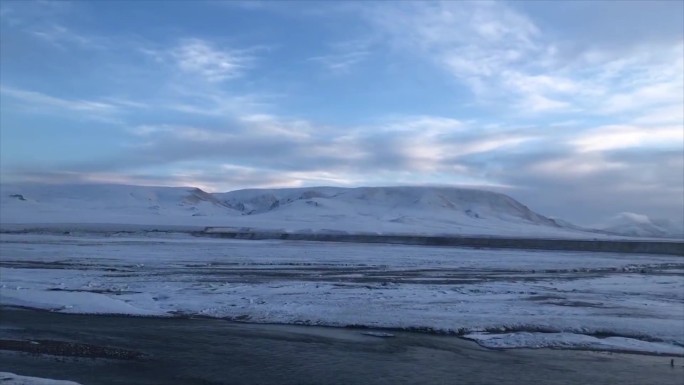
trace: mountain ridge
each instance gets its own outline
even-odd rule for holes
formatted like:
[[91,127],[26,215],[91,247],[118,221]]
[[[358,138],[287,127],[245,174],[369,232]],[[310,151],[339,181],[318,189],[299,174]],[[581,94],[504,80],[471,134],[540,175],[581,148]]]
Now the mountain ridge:
[[506,194],[468,187],[399,186],[379,187],[336,187],[326,186],[271,189],[243,189],[226,192],[208,192],[196,187],[169,187],[110,184],[62,184],[56,185],[26,183],[0,185],[0,223],[80,223],[177,224],[203,226],[219,226],[258,229],[276,229],[289,232],[331,231],[375,233],[497,235],[592,237],[599,233],[544,216]]

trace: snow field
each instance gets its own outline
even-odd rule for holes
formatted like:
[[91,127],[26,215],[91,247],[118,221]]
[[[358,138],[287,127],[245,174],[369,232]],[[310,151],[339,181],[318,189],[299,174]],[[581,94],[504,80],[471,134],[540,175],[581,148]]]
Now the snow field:
[[1,234],[2,256],[0,263],[0,303],[69,312],[172,316],[176,314],[192,314],[252,322],[414,329],[463,335],[490,347],[571,347],[684,355],[684,261],[682,257],[512,250],[483,250],[395,245],[373,245],[272,241],[244,241],[196,238],[184,234],[152,236],[113,235],[69,236],[22,234]]

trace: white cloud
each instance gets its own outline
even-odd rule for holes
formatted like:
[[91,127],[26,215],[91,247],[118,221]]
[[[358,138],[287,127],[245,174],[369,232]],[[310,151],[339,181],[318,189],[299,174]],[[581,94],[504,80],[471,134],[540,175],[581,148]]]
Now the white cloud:
[[532,21],[504,4],[484,2],[421,2],[419,3],[393,3],[389,6],[384,4],[368,14],[372,23],[389,36],[394,46],[401,50],[407,50],[417,56],[424,56],[436,62],[478,94],[491,92],[491,80],[497,78],[502,71],[510,70],[515,64],[527,62],[529,57],[537,56],[544,47],[538,42],[539,31]]
[[285,118],[273,115],[243,115],[222,127],[216,126],[211,128],[195,126],[165,125],[143,125],[132,128],[131,133],[141,138],[144,143],[136,150],[145,152],[125,157],[135,163],[137,158],[147,159],[151,153],[160,163],[188,159],[207,159],[230,160],[233,164],[241,162],[266,168],[281,168],[286,171],[341,173],[348,175],[363,173],[363,170],[425,172],[464,177],[471,174],[471,170],[459,162],[469,156],[513,149],[538,138],[533,135],[517,132],[493,132],[483,133],[466,123],[445,117],[431,116],[419,116],[392,119],[388,121],[357,127],[332,127],[320,126],[306,120]]
[[212,130],[204,128],[189,126],[163,125],[141,125],[130,128],[128,131],[137,136],[144,137],[155,137],[161,139],[167,139],[171,138],[183,141],[198,143],[216,143],[225,142],[237,138],[234,133],[218,130]]
[[499,108],[500,114],[513,113],[523,114],[580,113],[595,115],[615,115],[618,120],[623,112],[638,112],[645,117],[645,109],[661,107],[665,104],[684,105],[684,43],[681,39],[674,43],[667,41],[660,46],[635,44],[610,51],[605,47],[601,50],[594,48],[589,41],[576,46],[569,46],[563,41],[554,41],[554,30],[542,30],[532,19],[504,2],[448,2],[383,3],[364,12],[374,27],[387,38],[391,47],[406,54],[431,61],[440,67],[469,89],[480,103]]
[[114,112],[118,107],[113,104],[92,100],[65,99],[52,96],[39,92],[24,90],[1,86],[0,92],[12,98],[25,102],[28,107],[50,107],[82,112],[105,113]]
[[305,140],[311,137],[316,130],[310,122],[300,119],[286,119],[277,116],[264,114],[241,115],[238,120],[246,124],[251,134],[257,134],[263,136],[287,137],[294,140]]
[[370,48],[373,43],[369,40],[351,40],[353,41],[339,42],[332,45],[331,52],[325,55],[311,57],[307,60],[320,63],[330,71],[334,73],[348,73],[352,68],[368,58],[371,53]]
[[637,148],[660,147],[680,149],[684,152],[684,127],[680,126],[670,126],[643,128],[644,127],[630,126],[611,125],[596,128],[586,133],[580,135],[570,142],[577,150],[582,152],[599,151],[605,151],[629,148]]
[[595,154],[591,156],[581,156],[573,155],[560,158],[543,161],[530,166],[528,171],[542,175],[553,176],[561,174],[566,175],[580,176],[627,168],[629,166],[623,163],[606,160],[601,154]]
[[663,107],[655,107],[642,112],[632,119],[632,123],[640,126],[663,125],[679,125],[684,131],[684,109],[682,104],[678,103],[674,103]]
[[248,64],[252,61],[252,57],[248,55],[243,51],[223,49],[218,48],[212,43],[199,39],[186,39],[181,41],[179,45],[172,50],[170,54],[175,61],[177,66],[183,71],[192,74],[198,75],[211,82],[219,82],[241,76],[247,68]]
[[348,72],[353,66],[361,62],[369,55],[369,51],[352,51],[350,52],[338,53],[308,58],[309,60],[319,62],[333,72],[340,73]]
[[514,104],[521,110],[521,114],[543,112],[563,110],[567,110],[571,107],[570,103],[549,98],[538,93],[531,93],[521,97],[523,98]]
[[5,97],[1,100],[3,105],[11,103],[16,104],[17,111],[26,111],[32,113],[46,114],[56,116],[63,116],[75,119],[82,119],[114,124],[122,124],[124,115],[133,110],[148,108],[148,104],[116,97],[107,97],[88,99],[80,99],[59,97],[40,92],[4,86],[0,86],[0,93]]
[[291,145],[308,143],[313,144],[321,140],[312,137],[316,131],[311,123],[305,120],[289,119],[271,115],[256,114],[233,117],[230,121],[211,128],[198,126],[165,124],[147,124],[130,127],[127,131],[136,136],[153,140],[147,144],[174,141],[180,141],[202,145],[202,144],[213,145],[224,143],[249,143],[282,141],[283,145],[287,144]]
[[2,101],[3,105],[15,104],[17,111],[65,117],[72,119],[94,121],[111,124],[123,124],[122,117],[126,112],[132,108],[142,108],[139,106],[133,107],[126,100],[120,99],[110,99],[106,98],[96,99],[75,99],[58,97],[39,92],[26,90],[3,86],[0,86],[0,92],[3,96]]
[[[372,159],[379,164],[384,164],[383,157],[395,160],[383,166],[390,170],[403,168],[408,171],[426,173],[442,173],[454,176],[466,176],[472,172],[459,161],[472,155],[483,154],[498,150],[511,149],[538,138],[534,135],[508,131],[504,128],[498,127],[492,130],[485,129],[471,123],[445,117],[424,115],[422,116],[408,116],[390,119],[386,121],[357,128],[348,132],[345,143],[357,143],[356,147],[364,149],[348,152],[357,155],[355,159]],[[371,147],[375,143],[381,143],[381,148]]]
[[666,82],[645,85],[635,87],[623,92],[610,95],[600,106],[600,111],[607,114],[611,114],[638,110],[642,110],[646,107],[661,106],[664,104],[675,105],[680,105],[684,98],[684,84],[676,82],[674,78]]
[[392,119],[387,122],[382,124],[377,127],[369,128],[369,130],[374,131],[379,130],[383,132],[400,134],[405,133],[419,133],[425,136],[434,136],[453,133],[461,131],[465,128],[465,124],[461,121],[456,119],[438,116],[432,116],[425,115],[421,116],[408,116]]
[[101,38],[98,38],[77,33],[70,29],[62,25],[56,24],[50,24],[45,26],[35,27],[29,32],[34,36],[56,47],[63,49],[68,45],[75,45],[83,48],[96,49],[104,49],[105,45],[101,42]]

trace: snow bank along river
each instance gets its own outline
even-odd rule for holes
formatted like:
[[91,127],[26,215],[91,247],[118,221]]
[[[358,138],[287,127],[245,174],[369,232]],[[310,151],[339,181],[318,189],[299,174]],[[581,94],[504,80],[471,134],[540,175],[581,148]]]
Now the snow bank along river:
[[678,256],[548,251],[500,250],[374,244],[325,243],[293,241],[252,241],[200,238],[178,233],[49,235],[49,234],[0,234],[0,305],[22,306],[68,313],[100,313],[167,316],[192,314],[251,322],[338,326],[357,326],[425,331],[458,335],[492,348],[543,347],[638,352],[684,356],[684,259]]

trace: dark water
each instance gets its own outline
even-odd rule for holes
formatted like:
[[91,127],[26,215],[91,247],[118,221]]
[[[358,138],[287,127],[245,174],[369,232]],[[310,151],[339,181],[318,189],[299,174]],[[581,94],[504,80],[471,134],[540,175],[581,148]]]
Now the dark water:
[[85,384],[434,384],[684,384],[683,358],[675,358],[676,367],[670,367],[670,358],[588,352],[549,350],[518,350],[500,351],[486,350],[473,343],[453,337],[435,336],[413,333],[396,333],[395,338],[381,338],[363,335],[361,330],[292,326],[243,324],[213,319],[183,319],[135,318],[116,316],[71,315],[5,308],[0,311],[0,339],[48,339],[132,350],[143,353],[146,358],[139,360],[122,360],[64,357],[0,351],[0,370],[19,374],[73,380]]

